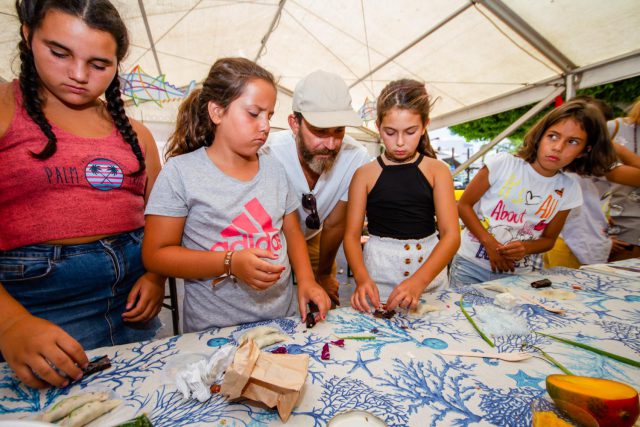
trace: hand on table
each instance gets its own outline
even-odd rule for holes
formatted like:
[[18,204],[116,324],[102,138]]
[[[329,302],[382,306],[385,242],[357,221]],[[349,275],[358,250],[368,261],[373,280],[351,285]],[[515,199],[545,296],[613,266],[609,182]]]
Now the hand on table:
[[327,311],[328,311],[331,305],[331,300],[323,288],[314,281],[309,281],[305,282],[298,282],[298,300],[299,308],[303,323],[306,319],[307,313],[308,312],[307,307],[310,302],[312,302],[318,307],[319,313],[319,319],[316,316],[316,320],[320,320],[325,320]]
[[[17,319],[0,333],[0,348],[5,359],[20,380],[30,387],[35,388],[45,388],[51,385],[59,387],[63,387],[67,385],[70,379],[75,380],[82,378],[82,368],[86,367],[89,361],[81,345],[61,328],[46,320],[30,315],[26,315]],[[55,366],[60,373],[56,371],[51,365]],[[67,378],[59,374],[66,374]]]
[[420,297],[423,291],[423,289],[420,284],[410,279],[405,280],[395,287],[389,296],[385,308],[388,311],[394,310],[397,307],[409,309],[415,309],[420,301]]
[[610,253],[615,253],[620,252],[625,250],[629,250],[632,245],[624,241],[618,239],[614,236],[611,236],[610,239],[612,243],[612,247],[611,248]]
[[281,273],[285,270],[285,266],[280,264],[275,264],[268,262],[262,259],[277,259],[278,257],[270,251],[262,249],[257,249],[246,249],[234,252],[231,261],[231,270],[232,274],[240,279],[249,286],[257,290],[264,290],[272,286],[280,279]]
[[380,309],[381,305],[378,288],[372,280],[368,280],[361,283],[357,283],[356,288],[351,297],[351,306],[358,311],[367,313],[371,313],[372,309],[368,301],[373,305],[373,309]]

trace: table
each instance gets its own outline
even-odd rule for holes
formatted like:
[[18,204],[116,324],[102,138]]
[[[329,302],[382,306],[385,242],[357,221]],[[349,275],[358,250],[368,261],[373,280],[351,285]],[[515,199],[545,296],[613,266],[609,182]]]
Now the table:
[[[484,304],[491,304],[495,293],[476,286],[443,291],[426,297],[428,303],[440,306],[443,310],[418,317],[400,314],[389,320],[358,313],[348,307],[331,311],[325,321],[308,330],[295,317],[257,323],[277,326],[292,337],[284,344],[290,353],[307,353],[310,357],[309,374],[299,402],[287,425],[323,426],[338,413],[356,408],[369,411],[381,417],[391,426],[443,426],[496,425],[529,426],[531,422],[531,402],[546,396],[545,377],[560,370],[541,359],[535,358],[515,363],[487,359],[444,356],[438,353],[443,348],[491,351],[462,314],[458,305],[461,294],[465,293],[465,306],[471,315]],[[230,403],[217,394],[204,404],[194,400],[185,401],[171,384],[170,367],[194,354],[211,354],[219,346],[236,341],[252,324],[216,329],[153,341],[95,350],[90,355],[109,354],[114,367],[91,376],[65,389],[31,390],[17,381],[6,364],[0,365],[0,419],[19,418],[41,410],[63,395],[94,389],[107,389],[124,399],[130,413],[146,412],[156,426],[205,425],[250,426],[281,424],[276,412],[245,401]],[[522,303],[513,309],[518,316],[525,317],[531,329],[583,342],[636,360],[640,359],[640,282],[581,270],[553,269],[534,275],[516,276],[496,281],[519,292],[537,293],[528,283],[546,276],[553,282],[553,288],[575,292],[575,300],[549,302],[567,310],[565,315],[552,314],[534,304]],[[523,342],[540,346],[576,375],[594,376],[623,381],[640,390],[640,369],[534,334],[526,336],[494,337],[497,349],[504,352],[519,351]],[[320,356],[323,345],[339,336],[376,334],[377,339],[370,341],[346,340],[344,349],[331,345],[331,360],[323,361]],[[627,265],[640,265],[638,259]]]

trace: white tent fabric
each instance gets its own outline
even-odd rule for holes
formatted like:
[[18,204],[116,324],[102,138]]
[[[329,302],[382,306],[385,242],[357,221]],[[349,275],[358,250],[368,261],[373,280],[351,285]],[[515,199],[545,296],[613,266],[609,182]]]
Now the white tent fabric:
[[[291,92],[301,77],[318,68],[337,73],[350,85],[354,108],[359,109],[366,99],[374,99],[388,81],[404,77],[425,81],[433,98],[432,129],[447,126],[542,100],[558,87],[568,83],[568,89],[591,86],[634,76],[640,74],[640,2],[636,0],[420,0],[236,0],[113,0],[131,32],[132,48],[123,65],[124,72],[139,64],[150,75],[164,74],[171,84],[185,88],[193,79],[201,83],[213,61],[222,56],[243,56],[257,61],[275,74],[280,85],[277,110],[271,126],[287,128],[286,119],[291,107]],[[17,72],[16,50],[18,27],[12,0],[0,0],[0,79],[14,79]],[[159,105],[148,103],[129,107],[130,115],[148,122],[173,122],[178,102]],[[354,132],[360,140],[373,140],[370,124]]]

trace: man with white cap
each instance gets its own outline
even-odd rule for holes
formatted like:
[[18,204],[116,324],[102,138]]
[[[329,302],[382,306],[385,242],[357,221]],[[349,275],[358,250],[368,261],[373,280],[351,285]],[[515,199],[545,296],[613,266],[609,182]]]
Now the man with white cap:
[[350,181],[356,169],[370,160],[367,150],[359,143],[345,133],[345,126],[360,126],[363,122],[352,107],[348,88],[342,78],[334,74],[319,70],[303,78],[296,86],[293,96],[292,114],[287,118],[291,130],[282,131],[270,135],[264,152],[275,156],[286,171],[290,183],[301,198],[302,203],[299,209],[300,223],[305,236],[316,280],[327,292],[333,303],[339,305],[338,284],[336,277],[335,257],[343,238],[346,215],[346,204]]

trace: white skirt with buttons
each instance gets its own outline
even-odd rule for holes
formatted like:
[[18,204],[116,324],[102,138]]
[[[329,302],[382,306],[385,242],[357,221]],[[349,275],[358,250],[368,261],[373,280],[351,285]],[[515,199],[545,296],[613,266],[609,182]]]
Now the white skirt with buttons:
[[[365,245],[363,251],[364,263],[371,278],[376,284],[378,288],[381,302],[385,302],[395,287],[407,278],[414,274],[427,259],[438,242],[438,238],[435,233],[430,236],[419,240],[402,240],[385,237],[371,236]],[[446,268],[438,274],[426,288],[424,292],[431,292],[449,287]]]

